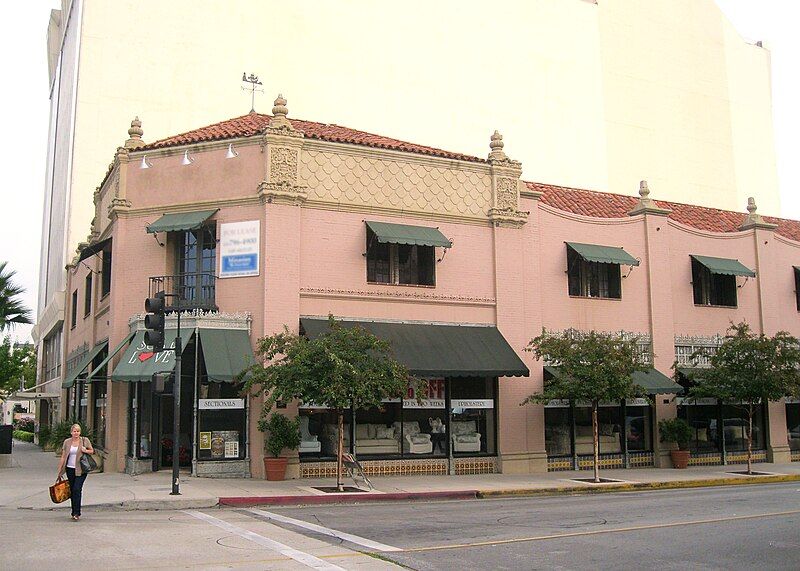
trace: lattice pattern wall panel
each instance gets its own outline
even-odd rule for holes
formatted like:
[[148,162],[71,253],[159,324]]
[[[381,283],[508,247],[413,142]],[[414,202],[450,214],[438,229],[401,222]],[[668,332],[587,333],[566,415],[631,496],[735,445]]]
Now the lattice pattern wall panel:
[[798,450],[791,450],[791,461],[796,462],[800,462],[800,449]]
[[690,457],[688,464],[690,466],[703,466],[722,465],[722,458],[720,453],[695,453],[693,452]]
[[[738,451],[736,452],[728,452],[727,459],[728,464],[747,464],[747,455],[746,451],[742,452]],[[767,462],[767,455],[766,450],[752,450],[752,462],[756,463]]]
[[[631,468],[637,468],[650,467],[654,466],[654,452],[637,452],[635,453],[629,453],[629,462]],[[548,457],[548,472],[569,471],[573,470],[573,462],[571,457]],[[624,468],[624,456],[617,454],[600,456],[600,468]],[[579,465],[581,470],[587,470],[592,469],[592,456],[581,456],[579,459]]]
[[473,217],[484,217],[491,206],[492,195],[490,175],[466,169],[450,169],[421,162],[404,162],[374,157],[355,156],[315,151],[306,151],[302,153],[299,175],[301,184],[308,186],[309,199],[355,205],[385,207],[408,211],[431,212]]
[[[624,468],[624,459],[622,454],[601,454],[599,460],[599,467],[602,469],[611,469]],[[579,456],[578,465],[580,470],[593,470],[593,456]]]
[[629,451],[629,463],[631,468],[650,467],[654,466],[654,452],[642,452],[630,453]]
[[[427,475],[447,475],[447,461],[443,459],[420,459],[418,460],[388,460],[360,461],[365,473],[369,476]],[[301,478],[323,478],[336,477],[336,462],[305,462],[300,464]],[[464,472],[468,473],[480,473],[478,472]]]
[[456,475],[495,474],[498,470],[498,464],[496,458],[464,458],[455,460],[455,467]]

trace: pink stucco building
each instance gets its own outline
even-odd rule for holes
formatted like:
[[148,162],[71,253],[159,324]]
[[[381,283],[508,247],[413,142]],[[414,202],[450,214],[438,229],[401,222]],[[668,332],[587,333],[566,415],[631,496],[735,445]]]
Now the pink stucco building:
[[[799,299],[800,222],[759,217],[753,202],[744,214],[652,200],[644,182],[638,198],[521,181],[521,165],[506,156],[500,134],[491,136],[488,159],[465,156],[332,125],[289,119],[285,100],[277,98],[272,116],[253,113],[150,144],[143,142],[141,124],[135,120],[95,195],[96,213],[89,238],[69,267],[63,417],[80,414],[97,430],[107,470],[137,472],[165,467],[173,454],[171,377],[175,352],[152,355],[143,342],[143,300],[160,289],[182,298],[183,361],[180,458],[199,475],[263,477],[261,434],[255,429],[258,401],[242,399],[232,381],[259,337],[283,329],[318,335],[329,313],[391,339],[399,358],[429,382],[427,398],[389,400],[380,409],[354,412],[346,423],[346,440],[373,473],[523,473],[585,466],[587,409],[574,403],[519,406],[524,398],[540,389],[548,369],[522,349],[543,329],[630,331],[653,362],[649,382],[654,402],[605,403],[601,411],[601,451],[605,466],[668,465],[654,428],[658,419],[680,414],[695,427],[694,463],[736,462],[742,455],[741,415],[731,407],[681,401],[669,376],[674,362],[684,366],[695,347],[714,347],[731,322],[746,320],[756,331],[800,333]],[[324,407],[292,403],[287,412],[300,415],[303,443],[290,464],[290,476],[329,475],[337,427]],[[775,402],[760,411],[755,435],[759,459],[800,459],[800,404]],[[167,346],[174,340],[175,317],[168,319]]]

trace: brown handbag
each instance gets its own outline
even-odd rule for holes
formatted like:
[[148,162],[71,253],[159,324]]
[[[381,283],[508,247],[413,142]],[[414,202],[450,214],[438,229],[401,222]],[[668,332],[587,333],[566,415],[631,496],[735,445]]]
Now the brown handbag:
[[61,503],[71,498],[71,489],[68,481],[60,478],[57,482],[49,487],[50,496],[53,503]]

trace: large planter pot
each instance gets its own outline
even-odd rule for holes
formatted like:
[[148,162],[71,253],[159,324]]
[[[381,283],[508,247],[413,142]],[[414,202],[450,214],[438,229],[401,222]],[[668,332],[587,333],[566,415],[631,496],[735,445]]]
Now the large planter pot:
[[288,458],[284,457],[280,457],[276,458],[272,457],[265,457],[264,462],[266,478],[269,481],[281,481],[285,479],[285,474],[288,461]]
[[671,450],[670,454],[672,462],[674,468],[679,469],[687,469],[690,456],[690,451],[686,450]]

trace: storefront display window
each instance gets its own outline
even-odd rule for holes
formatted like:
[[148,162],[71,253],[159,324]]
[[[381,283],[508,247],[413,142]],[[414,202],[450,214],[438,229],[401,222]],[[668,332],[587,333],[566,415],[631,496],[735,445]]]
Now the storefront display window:
[[241,397],[241,386],[229,383],[206,382],[200,382],[197,418],[198,422],[197,455],[198,460],[239,460],[245,458],[246,446],[245,434],[246,428],[246,418],[245,399]]
[[[733,451],[747,450],[747,431],[749,422],[746,405],[724,405],[722,409],[723,422],[726,450]],[[763,407],[757,404],[754,408],[752,423],[752,449],[765,449],[765,439]]]
[[107,385],[106,381],[98,381],[92,383],[93,419],[93,427],[94,440],[93,445],[100,448],[105,448],[106,408],[106,399]]
[[569,403],[568,401],[553,401],[545,406],[545,444],[547,455],[552,457],[559,456],[568,456],[572,455],[571,437],[571,417]]
[[800,401],[787,402],[786,405],[786,415],[788,444],[791,450],[800,450]]
[[693,437],[689,444],[690,450],[700,453],[705,452],[720,452],[720,443],[718,439],[719,407],[713,399],[698,399],[692,402],[687,399],[684,404],[678,404],[678,417],[684,419],[693,430]]
[[[450,451],[456,456],[471,456],[496,453],[496,416],[495,412],[496,378],[454,378],[450,379],[428,379],[424,395],[415,395],[411,389],[403,399],[388,399],[379,407],[365,410],[349,411],[344,418],[344,447],[346,451],[355,450],[358,457],[395,458],[447,457]],[[299,413],[301,434],[300,459],[306,461],[335,458],[338,434],[336,413],[320,406],[309,404],[300,406]],[[448,399],[451,403],[450,416],[447,407]]]
[[651,407],[647,404],[640,405],[628,403],[625,408],[626,414],[625,419],[625,436],[627,444],[627,448],[629,452],[639,452],[652,450],[652,422]]
[[[621,407],[618,405],[601,403],[598,409],[598,430],[599,450],[600,454],[618,454],[622,452],[621,434],[622,420]],[[576,455],[590,455],[594,453],[594,447],[592,417],[592,410],[590,406],[575,406],[575,441]]]

